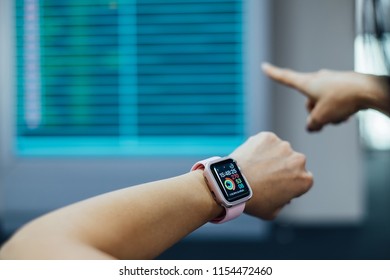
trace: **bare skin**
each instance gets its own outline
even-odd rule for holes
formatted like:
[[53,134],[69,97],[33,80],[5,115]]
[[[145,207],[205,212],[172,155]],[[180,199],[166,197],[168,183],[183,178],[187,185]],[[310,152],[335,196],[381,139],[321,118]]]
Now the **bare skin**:
[[267,63],[263,63],[262,68],[265,74],[277,82],[295,89],[307,97],[306,107],[309,113],[307,120],[307,129],[310,131],[319,131],[324,126],[330,123],[337,124],[345,121],[352,115],[360,110],[371,108],[390,116],[390,77],[364,74],[353,72],[346,72],[326,70],[321,70],[317,72],[307,73],[298,72],[293,70],[277,67]]
[[[201,169],[176,177],[122,189],[85,200],[47,214],[29,223],[18,231],[0,250],[0,259],[152,259],[190,233],[221,214],[224,210],[213,198],[206,184]],[[246,203],[245,213],[267,220],[275,218],[281,208],[292,200],[308,191],[313,183],[313,176],[305,169],[306,161],[305,156],[294,151],[289,144],[272,133],[263,132],[250,138],[230,155],[237,161],[253,189],[253,198]]]

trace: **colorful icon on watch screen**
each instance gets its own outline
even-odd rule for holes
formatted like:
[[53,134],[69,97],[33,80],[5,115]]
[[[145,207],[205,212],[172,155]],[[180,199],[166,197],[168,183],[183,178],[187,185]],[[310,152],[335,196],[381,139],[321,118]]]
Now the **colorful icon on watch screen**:
[[225,178],[224,184],[225,188],[231,191],[231,190],[235,190],[236,185],[235,184],[233,180],[229,178]]

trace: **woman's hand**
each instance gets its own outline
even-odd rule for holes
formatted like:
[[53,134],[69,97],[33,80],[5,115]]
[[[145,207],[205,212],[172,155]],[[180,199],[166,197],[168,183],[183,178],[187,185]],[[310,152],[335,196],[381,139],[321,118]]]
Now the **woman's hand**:
[[353,114],[360,110],[370,108],[376,109],[384,113],[390,114],[389,78],[388,77],[363,74],[355,72],[344,72],[325,70],[309,73],[303,73],[287,69],[280,68],[266,63],[261,66],[266,75],[278,82],[297,90],[307,97],[306,106],[309,114],[307,121],[307,129],[310,131],[316,131],[321,130],[323,126],[329,123],[337,124],[346,120]]
[[245,212],[263,219],[269,220],[275,218],[279,211],[294,198],[303,194],[309,190],[313,183],[313,178],[310,172],[306,171],[306,159],[304,155],[294,151],[289,143],[278,138],[275,134],[268,132],[263,132],[251,137],[243,144],[230,154],[238,163],[244,175],[248,181],[253,191],[253,196],[246,204]]

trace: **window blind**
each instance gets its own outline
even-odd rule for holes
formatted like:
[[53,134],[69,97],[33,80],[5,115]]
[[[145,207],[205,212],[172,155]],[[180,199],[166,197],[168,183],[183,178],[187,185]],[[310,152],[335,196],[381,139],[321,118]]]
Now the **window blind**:
[[17,81],[17,149],[20,154],[107,154],[182,154],[227,152],[243,140],[245,128],[244,124],[245,104],[243,88],[243,58],[242,1],[234,0],[193,1],[167,0],[112,1],[72,0],[65,1],[47,0],[16,0]]

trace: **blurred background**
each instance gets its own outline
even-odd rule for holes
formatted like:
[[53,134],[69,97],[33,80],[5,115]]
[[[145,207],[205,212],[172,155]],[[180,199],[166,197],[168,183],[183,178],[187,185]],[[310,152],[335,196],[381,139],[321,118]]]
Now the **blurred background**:
[[160,259],[390,259],[390,126],[388,118],[373,112],[360,113],[343,125],[326,127],[321,133],[309,134],[305,131],[306,114],[303,97],[292,90],[272,83],[261,73],[260,65],[264,60],[301,71],[314,71],[324,68],[382,74],[384,70],[380,51],[376,45],[364,46],[358,26],[362,11],[367,8],[363,0],[325,1],[299,0],[199,0],[195,1],[173,0],[0,0],[0,242],[4,241],[18,228],[32,219],[49,211],[85,198],[124,187],[174,176],[188,171],[194,162],[207,156],[228,154],[249,136],[260,131],[270,130],[291,143],[294,149],[307,155],[309,168],[315,176],[315,185],[307,195],[293,201],[274,222],[266,222],[245,216],[223,225],[207,224],[161,255]]

